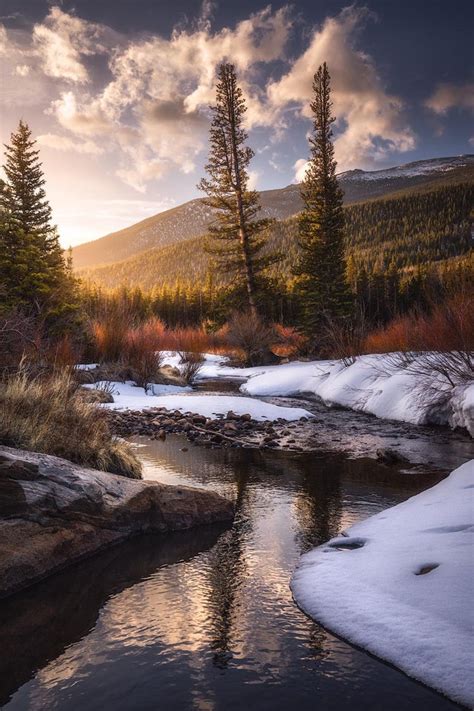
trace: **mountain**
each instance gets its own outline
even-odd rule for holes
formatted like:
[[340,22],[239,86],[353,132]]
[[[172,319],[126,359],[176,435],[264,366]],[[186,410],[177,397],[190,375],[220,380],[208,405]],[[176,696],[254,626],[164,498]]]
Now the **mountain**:
[[[474,180],[466,182],[440,185],[433,183],[428,187],[406,189],[393,193],[388,197],[378,198],[345,206],[347,255],[352,257],[355,264],[369,272],[404,271],[434,263],[447,262],[472,253],[472,207],[474,203]],[[203,239],[198,236],[148,250],[112,264],[97,266],[79,271],[83,278],[108,289],[123,285],[149,290],[164,287],[192,289],[202,287],[206,282],[209,261],[203,247]],[[291,277],[292,268],[298,256],[297,219],[295,215],[273,223],[269,233],[268,251],[280,253],[281,257],[272,268],[272,275],[280,283],[284,283]]]
[[[124,260],[151,249],[175,244],[205,234],[211,215],[210,209],[204,205],[202,198],[198,198],[93,241],[80,245],[73,249],[73,259],[76,270]],[[374,171],[353,170],[339,174],[339,180],[344,193],[345,204],[352,204],[399,193],[408,190],[421,190],[443,184],[474,180],[474,154],[455,157],[440,158],[414,162],[384,170]],[[263,215],[279,220],[283,220],[299,212],[301,208],[301,202],[298,185],[290,185],[283,188],[260,192]]]

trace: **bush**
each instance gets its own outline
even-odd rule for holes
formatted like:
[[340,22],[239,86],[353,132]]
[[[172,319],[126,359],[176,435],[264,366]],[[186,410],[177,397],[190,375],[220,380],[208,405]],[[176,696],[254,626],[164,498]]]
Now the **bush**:
[[281,324],[274,324],[275,335],[276,339],[272,349],[278,356],[286,358],[293,358],[299,355],[305,351],[307,343],[306,337],[294,327]]
[[247,312],[234,312],[227,325],[227,340],[230,346],[243,352],[246,365],[250,366],[264,364],[277,361],[279,359],[271,352],[271,346],[277,339],[277,335],[273,326],[265,324],[258,315]]
[[145,323],[129,331],[127,335],[125,349],[122,358],[130,368],[132,373],[132,378],[138,386],[145,388],[146,391],[149,383],[157,380],[159,376],[160,367],[162,360],[161,355],[158,350],[160,342],[161,331],[155,323]]
[[456,351],[469,352],[474,350],[474,296],[469,293],[458,293],[442,303],[434,303],[428,313],[414,313],[394,319],[388,325],[369,334],[365,340],[364,349],[365,353],[386,353],[396,351],[434,351],[441,352]]
[[141,478],[141,465],[128,444],[111,435],[105,410],[84,401],[68,369],[63,369],[48,377],[33,377],[23,368],[0,384],[0,440],[3,444],[62,457],[83,465],[133,478]]
[[189,384],[193,383],[198,373],[202,366],[204,359],[202,353],[190,352],[183,352],[179,353],[182,366],[180,370],[180,373],[185,382]]
[[459,293],[443,303],[434,304],[429,313],[416,313],[396,319],[385,327],[368,336],[365,343],[365,352],[392,353],[391,362],[395,367],[403,367],[424,381],[431,381],[434,373],[442,377],[439,383],[445,383],[452,387],[460,383],[474,380],[474,296],[469,293]]
[[110,362],[117,362],[122,360],[127,346],[129,333],[134,325],[133,315],[131,309],[121,305],[119,306],[110,306],[104,309],[100,315],[91,322],[91,328],[94,352],[94,357],[101,361]]

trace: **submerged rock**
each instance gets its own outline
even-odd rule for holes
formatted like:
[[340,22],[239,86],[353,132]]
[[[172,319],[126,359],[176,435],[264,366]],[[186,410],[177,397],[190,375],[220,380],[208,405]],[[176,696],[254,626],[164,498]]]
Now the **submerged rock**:
[[5,596],[37,581],[75,561],[79,560],[120,541],[142,533],[171,531],[185,529],[197,525],[229,520],[233,518],[233,503],[213,492],[185,487],[168,486],[157,482],[132,480],[120,476],[81,467],[70,462],[53,456],[0,447],[0,596]]
[[388,465],[409,464],[409,460],[398,452],[390,448],[379,448],[376,453],[378,460]]

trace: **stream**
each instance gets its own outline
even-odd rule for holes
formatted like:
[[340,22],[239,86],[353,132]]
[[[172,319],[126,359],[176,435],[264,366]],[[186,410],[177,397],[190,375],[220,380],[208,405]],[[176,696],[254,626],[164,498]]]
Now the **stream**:
[[[144,464],[144,478],[172,484],[191,485],[215,490],[236,501],[236,515],[232,527],[204,527],[187,532],[135,539],[99,554],[5,601],[0,604],[0,707],[8,709],[91,711],[212,709],[296,709],[347,710],[447,710],[459,707],[388,665],[336,637],[300,612],[292,598],[288,582],[301,554],[358,521],[402,501],[438,482],[447,470],[474,456],[472,440],[455,433],[383,423],[372,418],[369,433],[366,416],[333,410],[326,430],[337,440],[329,448],[316,438],[317,452],[305,453],[278,450],[216,449],[192,446],[183,436],[171,435],[164,442],[140,437],[132,439]],[[379,443],[390,443],[426,465],[403,471],[385,466],[367,455]]]

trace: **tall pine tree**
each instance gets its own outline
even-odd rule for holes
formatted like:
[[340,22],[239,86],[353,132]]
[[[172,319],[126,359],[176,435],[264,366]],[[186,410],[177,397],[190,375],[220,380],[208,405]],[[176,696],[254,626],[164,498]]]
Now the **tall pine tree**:
[[314,75],[313,88],[314,96],[311,106],[313,117],[313,132],[309,140],[311,155],[300,193],[305,207],[299,217],[299,241],[301,249],[300,257],[295,272],[298,277],[298,287],[301,303],[301,324],[306,334],[313,340],[321,338],[322,330],[335,320],[340,320],[350,313],[351,296],[345,277],[343,196],[336,177],[336,164],[332,139],[332,125],[335,119],[332,115],[332,104],[330,96],[330,76],[325,62]]
[[6,181],[0,188],[0,278],[3,289],[1,297],[4,308],[19,308],[39,316],[45,320],[55,320],[74,310],[74,280],[66,265],[55,227],[51,223],[51,211],[44,189],[45,181],[37,150],[28,125],[20,120],[17,131],[11,135],[11,143],[5,147],[6,161],[4,167]]
[[257,296],[259,277],[271,260],[270,256],[262,254],[265,238],[263,233],[271,221],[267,219],[255,219],[260,209],[258,192],[248,189],[248,167],[254,153],[245,143],[247,135],[243,127],[243,122],[246,106],[242,91],[238,85],[234,66],[230,63],[219,66],[215,105],[211,107],[213,118],[210,131],[210,148],[209,161],[205,168],[210,178],[201,181],[198,187],[207,194],[206,203],[214,211],[215,219],[209,230],[208,252],[214,259],[217,269],[227,276],[237,291],[241,288],[245,293],[245,301],[250,312],[257,315]]

